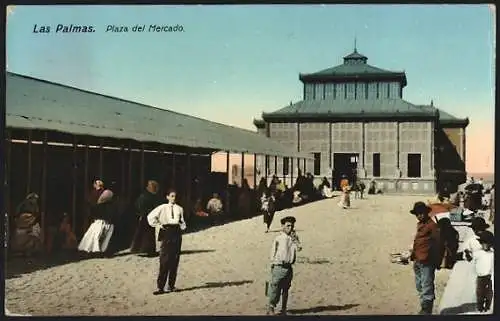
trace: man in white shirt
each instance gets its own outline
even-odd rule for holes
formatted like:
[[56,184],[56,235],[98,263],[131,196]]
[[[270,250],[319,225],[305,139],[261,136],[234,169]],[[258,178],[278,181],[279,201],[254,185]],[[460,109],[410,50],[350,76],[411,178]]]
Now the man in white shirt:
[[175,203],[176,198],[176,194],[175,190],[170,190],[167,195],[168,203],[160,205],[154,209],[148,214],[147,219],[150,226],[155,227],[160,226],[160,230],[158,236],[158,241],[161,242],[160,251],[160,266],[157,281],[157,290],[152,294],[157,295],[165,293],[164,288],[168,277],[168,287],[167,292],[171,292],[175,291],[175,284],[180,257],[182,238],[182,231],[186,229],[186,226],[183,214],[183,208]]
[[293,277],[293,271],[292,266],[295,262],[296,258],[296,252],[300,246],[298,238],[294,232],[294,228],[296,220],[293,216],[287,216],[281,220],[283,231],[274,239],[271,250],[271,279],[267,293],[269,300],[267,315],[274,314],[274,310],[281,297],[282,299],[282,308],[280,314],[285,315],[288,298],[288,293]]

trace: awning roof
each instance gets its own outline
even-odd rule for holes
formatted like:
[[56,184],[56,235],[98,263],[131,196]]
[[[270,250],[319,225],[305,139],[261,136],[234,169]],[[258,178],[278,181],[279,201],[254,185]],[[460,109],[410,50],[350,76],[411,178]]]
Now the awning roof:
[[284,157],[298,157],[312,159],[312,154],[298,152],[255,132],[214,122],[183,114],[95,93],[30,77],[8,72],[6,86],[6,127],[11,128],[52,130],[79,135],[89,135],[99,137],[110,137],[122,139],[131,139],[142,142],[152,142],[196,148],[207,148],[216,151],[222,150],[237,153],[259,154]]

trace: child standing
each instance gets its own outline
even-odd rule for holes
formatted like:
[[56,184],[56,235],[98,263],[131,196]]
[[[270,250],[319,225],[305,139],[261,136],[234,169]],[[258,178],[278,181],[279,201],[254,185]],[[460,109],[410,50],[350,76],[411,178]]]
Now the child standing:
[[487,312],[490,308],[493,296],[492,282],[491,277],[493,269],[494,252],[493,254],[494,235],[488,231],[484,231],[480,233],[478,240],[482,248],[474,253],[474,263],[477,276],[476,286],[477,308],[479,312]]
[[294,231],[296,219],[290,215],[280,220],[281,222],[283,231],[277,236],[273,242],[271,250],[271,279],[267,293],[269,299],[269,303],[267,311],[268,316],[274,314],[274,310],[281,297],[281,303],[282,307],[280,315],[286,315],[286,310],[289,290],[293,277],[293,270],[292,266],[296,260],[296,253],[300,244],[298,237]]

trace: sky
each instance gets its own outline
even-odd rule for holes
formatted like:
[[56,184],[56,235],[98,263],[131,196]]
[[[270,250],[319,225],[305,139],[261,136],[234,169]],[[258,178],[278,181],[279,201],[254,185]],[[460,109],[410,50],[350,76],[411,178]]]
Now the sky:
[[[492,173],[494,166],[494,50],[495,32],[494,7],[485,5],[291,5],[89,6],[17,6],[9,8],[6,39],[7,70],[13,72],[176,111],[223,123],[254,130],[253,119],[302,99],[302,86],[298,74],[319,71],[342,63],[342,57],[353,51],[355,37],[358,51],[368,57],[368,63],[379,68],[406,72],[408,84],[403,93],[403,99],[415,104],[429,104],[432,99],[435,106],[458,117],[469,117],[471,123],[467,129],[467,172]],[[67,25],[94,26],[94,33],[55,33],[57,24]],[[182,32],[148,32],[149,25],[182,26]],[[109,25],[128,27],[129,32],[106,32]],[[134,25],[145,25],[145,32],[131,32]],[[50,26],[51,33],[40,33],[41,26]]]

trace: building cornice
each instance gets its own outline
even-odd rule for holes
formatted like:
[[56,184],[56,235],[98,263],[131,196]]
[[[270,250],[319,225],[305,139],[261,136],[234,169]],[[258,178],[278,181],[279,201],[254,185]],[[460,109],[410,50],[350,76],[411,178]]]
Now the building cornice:
[[393,73],[369,73],[346,75],[328,75],[306,74],[299,74],[299,80],[305,83],[316,82],[320,83],[329,82],[336,82],[340,83],[343,82],[366,81],[370,82],[385,81],[397,81],[401,83],[404,88],[407,84],[406,76],[404,72],[395,72]]
[[411,122],[420,121],[436,121],[436,116],[435,112],[422,114],[423,113],[416,113],[406,112],[404,113],[394,113],[390,114],[384,113],[344,113],[340,114],[328,113],[311,113],[289,114],[271,114],[263,113],[262,117],[265,122],[300,122],[298,123],[307,122],[337,122],[356,121],[360,122],[391,121],[407,121]]

